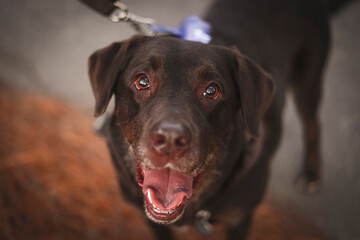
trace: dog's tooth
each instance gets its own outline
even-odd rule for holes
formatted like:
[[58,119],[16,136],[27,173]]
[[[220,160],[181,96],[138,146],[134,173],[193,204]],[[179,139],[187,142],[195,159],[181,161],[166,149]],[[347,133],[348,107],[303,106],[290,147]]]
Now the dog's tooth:
[[147,192],[147,196],[150,203],[154,206],[154,204],[152,198],[150,189],[148,189]]
[[161,211],[156,208],[152,209],[157,213],[160,213],[161,215]]
[[183,198],[178,204],[177,207],[178,207],[183,204],[184,200]]
[[153,208],[159,211],[161,210],[154,204],[152,204]]
[[161,214],[165,214],[165,212],[160,210],[161,209],[156,208],[152,209],[157,213]]
[[177,209],[173,209],[166,211],[168,210],[161,210],[153,204],[152,203],[153,211],[159,214],[168,214],[166,215],[174,213],[176,210]]

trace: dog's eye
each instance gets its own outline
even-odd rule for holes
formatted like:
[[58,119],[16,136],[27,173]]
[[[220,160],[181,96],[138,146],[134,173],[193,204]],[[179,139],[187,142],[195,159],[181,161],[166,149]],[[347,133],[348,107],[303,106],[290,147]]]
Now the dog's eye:
[[203,94],[203,96],[211,99],[216,99],[218,98],[220,93],[219,90],[218,86],[214,85],[216,84],[212,84],[208,86]]
[[139,76],[136,80],[135,83],[135,85],[136,89],[141,90],[149,89],[150,87],[150,83],[149,78],[144,75]]

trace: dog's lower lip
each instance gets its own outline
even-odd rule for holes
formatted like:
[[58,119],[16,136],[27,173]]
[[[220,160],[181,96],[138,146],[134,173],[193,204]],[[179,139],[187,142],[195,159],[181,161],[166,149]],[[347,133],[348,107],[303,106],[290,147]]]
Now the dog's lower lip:
[[184,210],[186,201],[186,197],[184,196],[181,201],[178,202],[167,208],[163,206],[159,205],[157,205],[153,199],[152,192],[152,190],[148,189],[147,193],[145,196],[145,208],[150,218],[159,223],[168,224],[173,222],[180,218]]

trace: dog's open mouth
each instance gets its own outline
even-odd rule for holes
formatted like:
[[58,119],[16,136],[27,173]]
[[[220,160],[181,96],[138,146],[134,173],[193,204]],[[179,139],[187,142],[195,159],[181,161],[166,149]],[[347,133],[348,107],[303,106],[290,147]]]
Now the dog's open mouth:
[[201,173],[194,177],[188,176],[171,168],[165,168],[150,170],[145,170],[138,165],[137,168],[137,173],[138,183],[143,189],[145,209],[148,217],[153,221],[164,224],[169,224],[174,222],[181,218],[185,208],[186,200],[192,196],[193,189],[197,186],[200,180]]

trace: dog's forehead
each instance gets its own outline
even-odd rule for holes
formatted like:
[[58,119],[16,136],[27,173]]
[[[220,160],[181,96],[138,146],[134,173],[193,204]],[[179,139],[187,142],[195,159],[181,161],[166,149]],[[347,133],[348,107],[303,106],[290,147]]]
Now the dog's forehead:
[[196,67],[203,66],[204,64],[215,67],[220,67],[227,66],[223,63],[230,54],[229,50],[223,47],[219,47],[180,39],[175,37],[158,37],[152,39],[138,49],[137,54],[142,56],[145,60],[152,59],[156,59],[166,68],[182,68],[187,69],[187,67],[193,68]]

